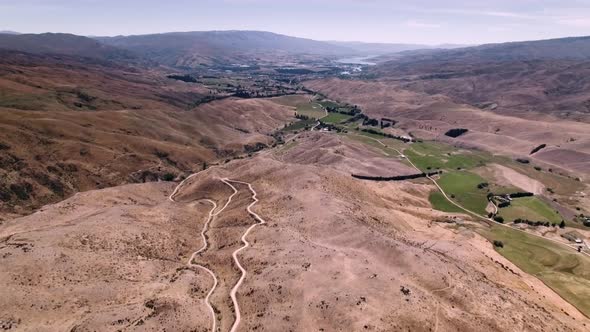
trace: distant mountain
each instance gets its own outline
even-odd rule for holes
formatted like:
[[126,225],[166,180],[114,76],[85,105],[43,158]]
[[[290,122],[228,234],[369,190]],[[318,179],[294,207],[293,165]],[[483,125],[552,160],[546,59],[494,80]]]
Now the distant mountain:
[[107,45],[129,50],[161,63],[175,66],[194,67],[203,64],[223,64],[247,61],[259,57],[273,57],[277,55],[320,55],[327,56],[356,55],[356,51],[348,47],[307,39],[287,36],[268,32],[254,31],[199,31],[195,32],[178,32],[146,35],[107,37],[96,37],[95,39]]
[[551,60],[581,60],[590,59],[590,36],[585,37],[574,37],[544,40],[493,44],[487,44],[479,46],[461,48],[449,50],[441,50],[433,52],[408,53],[411,57],[406,58],[407,62],[432,61],[449,61],[455,63],[464,63],[467,61],[496,61],[494,62],[510,61]]
[[330,41],[328,42],[334,45],[349,48],[365,55],[375,55],[375,56],[415,50],[436,49],[451,49],[464,47],[468,45],[445,44],[437,45],[411,44],[395,43],[375,43],[355,42]]
[[18,32],[7,30],[1,30],[0,33],[1,34],[17,35],[21,34]]
[[369,55],[378,55],[401,52],[404,51],[420,49],[430,48],[430,46],[417,44],[378,43],[351,42],[335,41],[329,41],[329,43],[336,46],[345,47],[364,54]]
[[0,49],[12,50],[36,54],[60,54],[72,56],[78,56],[106,60],[128,60],[136,58],[131,52],[107,45],[105,45],[93,39],[76,35],[59,33],[44,33],[42,34],[0,34]]
[[510,114],[533,111],[583,121],[590,121],[590,37],[574,37],[569,38],[485,45],[474,47],[450,50],[407,51],[388,57],[389,61],[381,61],[372,69],[372,74],[385,79],[398,81],[405,89],[432,94],[442,94],[462,103],[466,103],[501,113]]

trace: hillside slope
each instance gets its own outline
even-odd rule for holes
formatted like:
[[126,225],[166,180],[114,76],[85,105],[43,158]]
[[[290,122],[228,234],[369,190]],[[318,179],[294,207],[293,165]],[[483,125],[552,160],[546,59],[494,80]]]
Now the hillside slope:
[[[182,187],[175,203],[167,199],[175,186],[169,183],[139,184],[86,192],[45,208],[38,213],[0,225],[0,253],[4,269],[0,269],[0,319],[22,330],[139,330],[208,330],[211,322],[204,300],[213,283],[211,275],[187,263],[192,253],[204,244],[199,234],[213,205],[206,198],[222,207],[233,191],[218,179],[226,177],[252,183],[259,201],[252,209],[268,222],[249,233],[250,247],[240,252],[239,258],[247,274],[237,294],[242,319],[239,330],[300,331],[509,331],[516,326],[521,330],[584,331],[590,321],[537,279],[528,275],[501,256],[474,230],[478,225],[465,216],[451,216],[432,210],[427,198],[432,186],[423,183],[367,182],[353,179],[337,160],[323,166],[293,162],[289,155],[279,159],[272,153],[229,163],[195,176]],[[240,237],[254,222],[245,209],[254,201],[247,186],[236,183],[238,195],[210,224],[207,233],[207,250],[195,260],[211,269],[219,281],[210,298],[221,330],[229,330],[235,316],[229,293],[241,275],[232,259],[232,253],[241,246]],[[299,140],[307,148],[315,149],[302,136]]]
[[76,192],[134,182],[153,181],[176,178],[204,165],[245,153],[245,145],[258,143],[269,144],[274,141],[269,135],[292,119],[293,111],[266,100],[253,100],[225,99],[208,105],[195,107],[209,92],[202,85],[166,79],[163,73],[93,63],[60,56],[57,62],[53,57],[5,52],[0,62],[0,212],[27,213],[39,206],[65,198]]
[[230,64],[236,62],[242,62],[253,61],[255,56],[266,57],[277,55],[301,55],[306,54],[325,55],[356,54],[354,50],[345,47],[308,39],[292,37],[268,32],[256,31],[198,31],[196,32],[178,32],[148,35],[105,37],[97,37],[96,39],[105,44],[132,51],[145,56],[157,62],[169,65],[185,67],[194,67],[205,64]]
[[381,64],[372,69],[372,74],[386,81],[393,81],[409,90],[435,95],[440,94],[448,96],[458,102],[466,103],[492,111],[509,115],[525,116],[532,111],[585,122],[590,121],[590,43],[590,36],[549,40],[487,45],[463,49],[413,54],[409,54]]
[[14,34],[0,33],[0,49],[8,50],[12,50],[38,54],[59,54],[92,58],[104,60],[136,60],[137,56],[128,51],[104,44],[90,38],[71,34],[59,33],[27,34]]

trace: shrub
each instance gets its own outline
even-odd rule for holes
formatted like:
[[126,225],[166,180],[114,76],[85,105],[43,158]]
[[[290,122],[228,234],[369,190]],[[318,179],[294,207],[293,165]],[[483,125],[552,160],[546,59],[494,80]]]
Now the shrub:
[[499,223],[502,223],[503,225],[504,221],[504,218],[501,216],[496,216],[492,219],[495,219],[493,220]]
[[5,202],[7,202],[11,200],[11,196],[12,196],[11,192],[6,187],[2,186],[0,186],[0,201]]
[[517,158],[516,161],[523,164],[528,164],[531,162],[527,159],[521,158]]
[[22,182],[24,183],[16,184],[12,184],[10,187],[11,191],[21,200],[25,200],[29,199],[30,196],[29,196],[33,189],[31,184],[27,182]]
[[493,243],[494,246],[498,248],[502,248],[504,247],[503,242],[498,240],[494,240]]
[[177,177],[172,173],[166,173],[162,175],[161,178],[164,181],[172,181]]
[[479,189],[483,189],[488,187],[490,185],[486,182],[482,183],[481,183],[477,185],[478,190]]
[[267,147],[266,144],[259,142],[258,142],[254,144],[246,144],[244,147],[244,151],[247,153],[254,153],[262,150]]
[[160,151],[158,150],[157,149],[154,153],[157,157],[161,159],[163,158],[167,158],[169,155],[169,153]]
[[565,222],[563,219],[559,225],[559,227],[563,229],[564,227],[565,229]]
[[366,126],[377,126],[379,125],[379,121],[377,119],[373,119],[369,118],[363,121],[363,125]]

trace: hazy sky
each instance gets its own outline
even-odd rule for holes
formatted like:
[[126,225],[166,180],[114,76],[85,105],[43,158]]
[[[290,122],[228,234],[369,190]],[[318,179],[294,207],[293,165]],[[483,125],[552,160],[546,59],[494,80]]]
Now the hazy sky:
[[33,0],[0,0],[0,30],[13,30],[21,32],[66,32],[84,35],[122,35],[178,31],[213,30],[262,30],[322,40],[353,40],[373,42],[393,42],[434,44],[449,43],[461,43],[476,44],[491,42],[540,39],[569,36],[590,35],[590,0],[490,0],[486,1],[452,0],[415,0],[411,1],[383,0],[300,0],[294,1],[280,0]]

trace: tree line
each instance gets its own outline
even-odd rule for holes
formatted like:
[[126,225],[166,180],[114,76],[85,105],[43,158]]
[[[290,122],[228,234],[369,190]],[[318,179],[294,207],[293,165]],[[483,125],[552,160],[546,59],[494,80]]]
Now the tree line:
[[436,171],[434,172],[413,174],[387,177],[377,176],[367,176],[363,175],[351,174],[352,177],[363,180],[380,181],[399,181],[408,180],[426,177],[435,175],[442,174],[442,171]]

